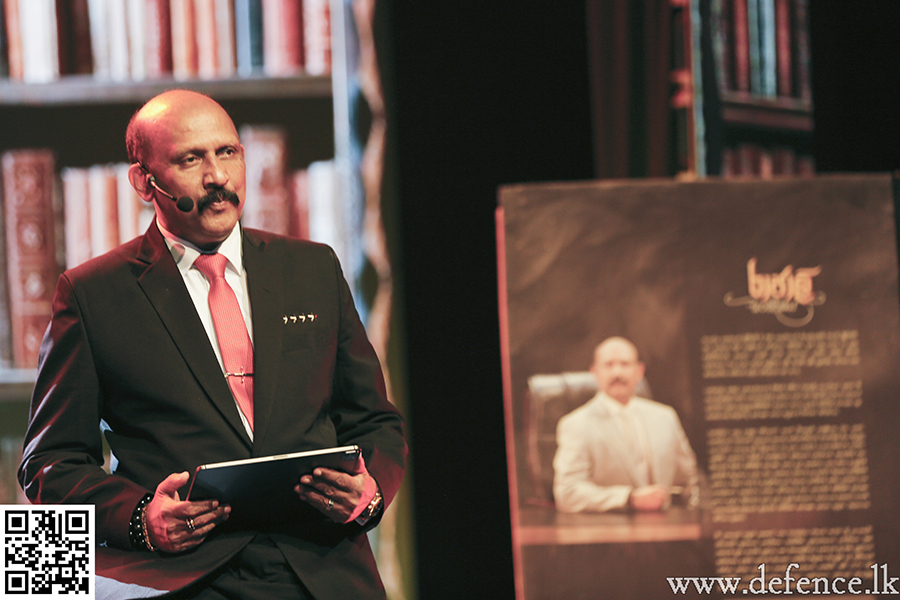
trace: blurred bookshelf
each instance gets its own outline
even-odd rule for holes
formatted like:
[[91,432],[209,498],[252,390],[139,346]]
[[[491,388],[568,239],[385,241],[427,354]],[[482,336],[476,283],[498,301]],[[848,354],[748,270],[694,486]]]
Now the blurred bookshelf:
[[672,107],[676,130],[673,151],[680,175],[692,177],[718,176],[767,178],[785,176],[808,176],[816,172],[812,152],[814,127],[807,0],[671,0],[673,30]]

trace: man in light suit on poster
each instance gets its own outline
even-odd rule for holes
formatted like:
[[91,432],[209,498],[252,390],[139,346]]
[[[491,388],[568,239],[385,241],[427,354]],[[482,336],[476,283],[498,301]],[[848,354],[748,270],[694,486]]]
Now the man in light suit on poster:
[[[334,252],[325,246],[240,227],[239,220],[246,197],[244,151],[230,116],[208,96],[175,89],[153,98],[133,116],[127,131],[131,183],[143,199],[154,203],[157,217],[144,235],[64,273],[58,281],[51,322],[43,343],[19,479],[31,502],[95,505],[98,598],[150,597],[170,592],[178,599],[383,599],[385,595],[366,536],[397,492],[404,469],[406,450],[401,417],[387,399],[381,369],[358,316]],[[286,483],[296,492],[274,510],[235,511],[215,501],[184,501],[190,473],[197,465],[351,444],[360,445],[364,460],[352,474],[318,468],[314,475]],[[102,432],[112,452],[111,475],[103,470]],[[234,363],[237,346],[244,354]]]
[[607,339],[596,347],[591,369],[600,390],[590,401],[561,418],[557,427],[557,451],[554,458],[554,496],[557,509],[564,512],[601,512],[619,509],[642,511],[660,511],[668,506],[674,493],[686,497],[689,505],[695,505],[698,497],[698,477],[696,460],[676,412],[672,407],[635,395],[635,390],[643,379],[645,368],[633,343],[621,336]]

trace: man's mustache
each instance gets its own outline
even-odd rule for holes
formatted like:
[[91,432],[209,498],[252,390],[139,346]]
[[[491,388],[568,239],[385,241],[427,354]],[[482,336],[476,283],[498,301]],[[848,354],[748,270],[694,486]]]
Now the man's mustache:
[[232,203],[236,207],[240,206],[240,201],[236,193],[225,189],[218,189],[210,192],[204,196],[197,200],[197,207],[198,213],[202,214],[210,205],[217,201],[222,200]]

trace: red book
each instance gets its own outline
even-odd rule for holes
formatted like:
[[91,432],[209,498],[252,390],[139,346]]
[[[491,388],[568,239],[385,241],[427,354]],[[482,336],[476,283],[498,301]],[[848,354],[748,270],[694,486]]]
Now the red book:
[[18,6],[18,0],[5,0],[4,4],[5,14],[5,22],[7,33],[7,47],[9,66],[9,79],[16,81],[20,81],[24,80],[24,63],[22,51],[22,42]]
[[774,160],[771,150],[761,148],[759,151],[759,176],[765,179],[771,179],[774,175]]
[[739,165],[737,159],[737,155],[734,149],[726,147],[722,149],[721,170],[721,176],[725,178],[731,178],[739,175]]
[[91,74],[93,70],[93,59],[91,51],[90,34],[90,25],[87,0],[56,0],[59,62],[59,70],[61,75],[77,74]]
[[175,79],[181,80],[194,79],[198,73],[198,53],[195,26],[194,0],[170,0],[171,37],[172,41],[173,73]]
[[302,70],[304,65],[303,14],[303,0],[262,0],[263,26],[263,56],[265,73],[272,77],[282,77],[298,75]]
[[56,176],[54,155],[51,150],[29,149],[5,152],[2,156],[2,166],[7,248],[7,268],[14,365],[18,368],[36,368],[41,340],[50,319],[52,300],[57,279],[61,271],[57,258],[57,245],[56,234],[58,214],[54,206]]
[[794,0],[794,50],[796,75],[796,83],[795,96],[807,101],[812,101],[812,94],[810,78],[810,59],[807,11],[807,0]]
[[794,60],[792,46],[792,0],[775,0],[776,49],[777,59],[777,91],[779,96],[789,97],[793,95],[793,73],[792,64]]
[[774,175],[793,176],[796,172],[796,154],[792,148],[786,147],[781,147],[773,150],[773,171]]
[[733,0],[733,7],[732,16],[734,20],[733,38],[734,50],[734,84],[737,91],[750,92],[751,67],[749,39],[748,0]]
[[245,150],[247,202],[243,210],[242,223],[246,226],[286,235],[289,229],[289,192],[287,186],[287,134],[281,127],[244,125],[240,129],[240,138]]
[[716,45],[715,49],[719,89],[725,91],[734,89],[734,20],[732,15],[734,7],[731,0],[715,0],[713,4],[714,10],[714,23],[716,38]]
[[304,70],[310,75],[325,75],[331,72],[332,55],[331,50],[331,29],[329,0],[303,0],[303,17],[304,31],[303,38],[305,46],[304,63]]
[[194,29],[197,52],[197,74],[202,79],[215,79],[218,75],[218,60],[217,35],[215,21],[215,0],[194,0]]
[[233,0],[220,0],[215,3],[215,20],[217,60],[217,70],[219,78],[229,78],[234,76],[236,72],[236,43],[235,20],[235,9]]
[[169,0],[145,0],[145,15],[146,19],[145,40],[146,74],[148,78],[159,78],[171,74],[173,69],[170,7]]
[[742,143],[737,147],[739,169],[738,167],[738,175],[745,177],[754,177],[759,176],[761,171],[760,162],[761,149],[754,144],[746,143]]

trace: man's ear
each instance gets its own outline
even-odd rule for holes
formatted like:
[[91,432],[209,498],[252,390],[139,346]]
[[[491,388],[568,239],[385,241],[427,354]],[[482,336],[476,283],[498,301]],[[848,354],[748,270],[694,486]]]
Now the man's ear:
[[153,189],[148,182],[150,175],[141,167],[139,163],[132,163],[128,170],[128,176],[130,183],[142,200],[149,202],[153,202]]

